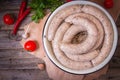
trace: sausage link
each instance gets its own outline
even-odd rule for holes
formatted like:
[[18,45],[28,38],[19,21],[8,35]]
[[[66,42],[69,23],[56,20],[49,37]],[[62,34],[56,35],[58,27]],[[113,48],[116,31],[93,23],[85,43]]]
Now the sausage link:
[[105,34],[103,45],[100,51],[100,53],[96,58],[92,60],[93,65],[95,66],[99,64],[105,60],[105,59],[109,54],[111,50],[113,43],[113,38],[114,32],[113,34],[112,23],[111,25],[110,21],[104,13],[98,9],[92,6],[87,5],[83,7],[82,10],[84,12],[92,15],[99,19],[102,24],[104,28]]
[[81,61],[77,62],[79,61],[74,61],[68,58],[60,49],[60,45],[64,35],[67,30],[70,26],[70,24],[66,23],[65,23],[61,24],[61,25],[58,29],[55,35],[55,37],[53,41],[52,42],[53,50],[56,57],[59,62],[66,67],[72,69],[77,70],[81,70],[91,68],[92,66],[91,62],[79,62]]
[[96,45],[94,46],[93,50],[99,47],[102,43],[104,36],[104,32],[103,27],[101,23],[97,18],[92,15],[85,13],[77,13],[75,14],[74,14],[70,16],[66,19],[64,20],[67,22],[72,22],[69,20],[71,20],[75,17],[82,17],[86,18],[91,21],[95,24],[98,31],[98,34],[97,39],[98,37]]
[[71,42],[75,35],[81,32],[86,31],[85,27],[84,27],[80,25],[72,25],[66,32],[64,35],[62,42],[65,43],[71,43]]
[[[89,61],[93,59],[98,56],[99,52],[98,50],[93,50],[93,51],[79,55],[74,55],[67,53],[65,53],[67,57],[73,60],[78,61]],[[65,42],[70,43],[73,37],[78,33],[82,31],[86,31],[85,27],[83,27],[79,25],[72,25],[66,32],[64,35],[62,43],[63,42]],[[73,31],[74,31],[74,32],[73,33]]]
[[97,37],[98,33],[97,32],[96,25],[89,20],[85,19],[87,18],[80,17],[76,17],[71,20],[73,24],[77,25],[81,25],[81,26],[85,27],[88,33],[88,35],[86,39],[81,43],[77,44],[66,43],[62,43],[60,47],[61,49],[64,53],[75,54],[81,54],[86,53],[91,50],[92,46],[93,48],[94,46],[95,45],[97,41]]
[[67,57],[75,61],[90,61],[97,57],[99,54],[99,50],[93,50],[93,51],[79,55],[66,54]]
[[51,41],[53,40],[55,34],[57,29],[62,22],[63,22],[66,17],[77,12],[81,12],[81,6],[79,5],[71,5],[73,6],[69,6],[63,9],[56,14],[51,21],[48,29],[48,40]]

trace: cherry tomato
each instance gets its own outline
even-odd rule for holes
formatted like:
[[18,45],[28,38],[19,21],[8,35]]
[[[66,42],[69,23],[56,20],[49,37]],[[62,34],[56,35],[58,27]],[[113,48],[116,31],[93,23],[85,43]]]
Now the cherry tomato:
[[113,0],[105,0],[104,3],[104,7],[107,8],[112,8],[113,6]]
[[14,23],[14,19],[12,15],[8,13],[3,16],[3,20],[5,24],[10,25]]
[[69,2],[73,0],[71,0],[66,0],[66,2]]
[[32,51],[31,52],[36,50],[37,46],[36,47],[36,42],[31,40],[27,41],[24,45],[24,49],[28,51]]

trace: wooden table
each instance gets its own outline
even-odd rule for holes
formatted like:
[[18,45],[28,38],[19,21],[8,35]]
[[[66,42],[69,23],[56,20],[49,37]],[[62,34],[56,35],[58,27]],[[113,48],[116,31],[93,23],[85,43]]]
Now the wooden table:
[[[11,13],[13,13],[16,18],[19,10],[19,7],[21,0],[1,0],[0,3],[0,80],[49,80],[49,78],[45,70],[40,70],[37,65],[39,63],[44,63],[44,61],[29,54],[25,51],[19,43],[20,39],[21,39],[21,35],[23,32],[23,28],[22,26],[30,22],[31,22],[30,18],[30,14],[23,22],[24,23],[22,23],[17,36],[18,36],[17,38],[12,40],[9,36],[10,33],[13,28],[13,25],[9,26],[4,24],[2,20],[3,15],[8,12]],[[119,52],[120,46],[120,40],[119,38],[118,45],[118,46],[115,54],[110,63],[110,66],[107,74],[100,77],[99,80],[108,80],[106,79],[113,80],[119,80],[120,78],[120,50]],[[116,23],[118,27],[118,33],[120,30],[120,20],[116,18],[117,22]],[[115,13],[120,11],[113,11]],[[118,2],[117,4],[119,4]],[[109,9],[108,11],[110,11]],[[119,34],[120,36],[120,33]]]

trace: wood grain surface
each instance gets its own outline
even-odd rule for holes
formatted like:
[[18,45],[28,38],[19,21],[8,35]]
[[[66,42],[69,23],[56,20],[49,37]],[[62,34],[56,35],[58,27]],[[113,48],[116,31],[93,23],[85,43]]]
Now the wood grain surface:
[[[8,26],[3,23],[2,18],[4,14],[10,12],[8,13],[13,13],[16,18],[19,10],[19,5],[20,7],[21,0],[0,0],[0,80],[50,80],[46,71],[47,70],[40,70],[38,66],[36,65],[39,63],[45,63],[44,61],[39,58],[36,57],[28,53],[27,51],[23,50],[22,46],[19,43],[19,42],[21,39],[21,34],[23,34],[23,32],[24,26],[30,22],[31,22],[30,15],[28,15],[22,23],[20,27],[19,31],[16,38],[15,39],[11,39],[9,35],[13,28],[13,25]],[[110,63],[108,64],[110,65],[108,71],[106,75],[103,75],[99,77],[100,78],[95,80],[120,80],[120,46],[120,39],[119,37],[118,44],[115,54],[112,59]],[[116,23],[118,30],[119,36],[120,38],[120,18],[117,19]],[[120,9],[119,6],[118,9],[114,12],[118,14]],[[120,4],[116,2],[120,0],[118,0],[113,0],[118,4]],[[104,0],[100,0],[102,1]]]

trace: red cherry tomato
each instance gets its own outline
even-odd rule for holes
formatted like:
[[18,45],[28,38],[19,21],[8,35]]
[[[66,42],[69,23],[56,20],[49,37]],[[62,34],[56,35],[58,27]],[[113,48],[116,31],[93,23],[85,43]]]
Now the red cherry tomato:
[[69,2],[73,0],[71,0],[66,0],[66,2]]
[[12,15],[7,13],[7,15],[6,13],[3,17],[3,20],[5,24],[10,25],[14,23],[14,19]]
[[37,46],[36,47],[36,42],[31,40],[27,41],[24,45],[24,49],[28,51],[32,51],[31,52],[36,50]]
[[104,3],[104,7],[107,8],[112,8],[113,6],[113,0],[105,0]]

